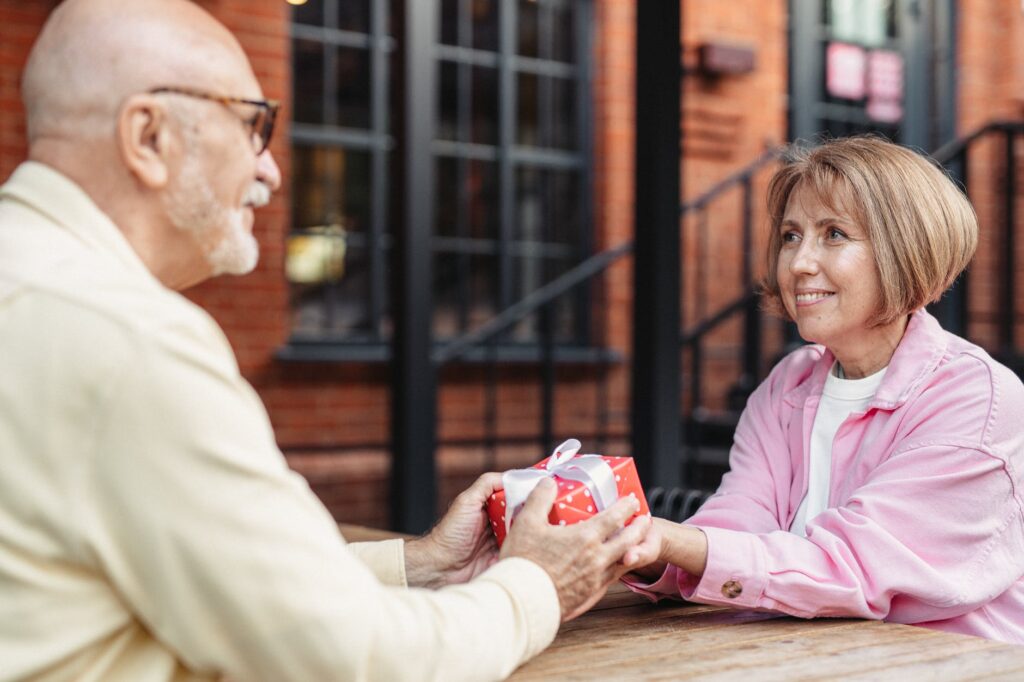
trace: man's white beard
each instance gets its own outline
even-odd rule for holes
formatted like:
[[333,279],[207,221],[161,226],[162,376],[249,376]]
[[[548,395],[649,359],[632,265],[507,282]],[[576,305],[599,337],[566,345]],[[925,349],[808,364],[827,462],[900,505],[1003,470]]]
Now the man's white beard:
[[[173,184],[167,189],[166,206],[170,220],[180,230],[192,233],[200,245],[214,276],[222,274],[242,275],[250,272],[258,265],[259,247],[257,240],[244,226],[244,208],[228,208],[217,199],[205,174],[194,147],[189,144],[190,149],[182,165],[181,171]],[[255,181],[247,193],[245,200],[257,206],[265,203],[269,193],[261,183]]]

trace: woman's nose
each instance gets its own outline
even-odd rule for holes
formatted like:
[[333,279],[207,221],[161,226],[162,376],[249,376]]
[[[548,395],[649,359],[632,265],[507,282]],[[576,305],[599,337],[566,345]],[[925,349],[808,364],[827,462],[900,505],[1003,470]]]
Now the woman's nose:
[[818,262],[817,245],[813,243],[813,240],[805,240],[800,245],[798,250],[790,264],[791,271],[795,273],[816,273],[818,270]]

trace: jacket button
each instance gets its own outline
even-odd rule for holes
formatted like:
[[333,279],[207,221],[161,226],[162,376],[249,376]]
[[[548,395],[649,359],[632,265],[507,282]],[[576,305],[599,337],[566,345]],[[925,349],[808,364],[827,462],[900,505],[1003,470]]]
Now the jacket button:
[[727,580],[722,586],[721,591],[724,596],[729,599],[736,599],[742,592],[742,585],[739,581],[733,580]]

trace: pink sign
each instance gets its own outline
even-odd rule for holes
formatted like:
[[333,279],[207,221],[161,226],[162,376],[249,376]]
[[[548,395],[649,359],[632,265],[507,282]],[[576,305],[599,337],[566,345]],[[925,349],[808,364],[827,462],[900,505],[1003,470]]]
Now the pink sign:
[[885,50],[873,50],[867,55],[868,64],[867,68],[868,78],[867,90],[869,97],[898,102],[902,101],[904,92],[904,64],[902,55],[897,52]]
[[826,56],[826,88],[829,95],[840,98],[856,100],[862,99],[865,95],[866,65],[866,56],[863,48],[845,43],[833,42],[828,45]]
[[867,115],[873,120],[886,123],[897,123],[902,119],[903,115],[902,103],[898,100],[888,100],[872,98],[868,102],[866,108]]

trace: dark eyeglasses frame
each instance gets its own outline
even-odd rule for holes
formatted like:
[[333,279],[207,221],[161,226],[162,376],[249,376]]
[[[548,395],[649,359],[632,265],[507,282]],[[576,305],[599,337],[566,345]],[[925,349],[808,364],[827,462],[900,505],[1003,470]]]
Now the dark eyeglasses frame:
[[196,89],[180,87],[159,87],[148,90],[148,94],[161,94],[165,93],[174,94],[217,102],[229,108],[234,104],[239,104],[257,107],[258,113],[250,120],[242,119],[251,129],[254,150],[257,156],[261,155],[268,147],[274,128],[276,117],[281,105],[278,100],[261,100],[219,95]]

